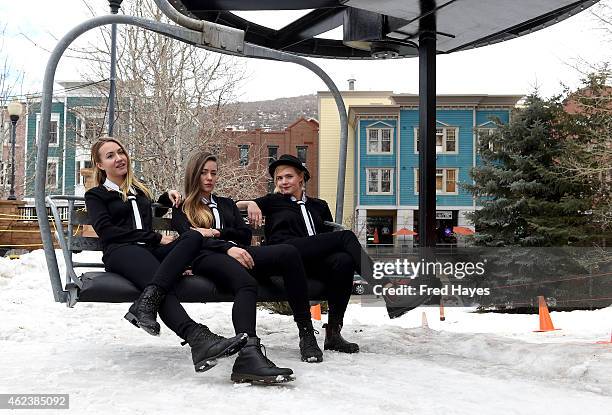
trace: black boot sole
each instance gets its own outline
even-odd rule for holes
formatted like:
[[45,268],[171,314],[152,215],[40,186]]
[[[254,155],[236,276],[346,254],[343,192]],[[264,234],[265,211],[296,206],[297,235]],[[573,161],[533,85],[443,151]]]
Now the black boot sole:
[[247,383],[267,385],[280,384],[290,382],[296,380],[296,376],[294,374],[288,375],[282,375],[264,376],[248,374],[240,374],[232,373],[231,380],[236,383]]
[[194,364],[195,372],[204,372],[212,368],[218,363],[216,359],[228,357],[237,353],[246,345],[249,336],[245,334],[237,340],[215,356],[209,357],[201,361]]
[[125,314],[124,318],[136,327],[141,328],[146,332],[151,335],[155,336],[159,336],[160,334],[160,327],[158,323],[157,322],[155,326],[141,325],[137,318],[132,312],[128,311],[129,312]]
[[321,356],[312,356],[306,357],[302,356],[301,359],[302,362],[313,363],[319,363],[323,361],[323,357]]
[[344,349],[333,346],[324,346],[324,350],[336,351],[338,352],[350,354],[358,353],[359,352],[359,348],[358,347],[355,349]]

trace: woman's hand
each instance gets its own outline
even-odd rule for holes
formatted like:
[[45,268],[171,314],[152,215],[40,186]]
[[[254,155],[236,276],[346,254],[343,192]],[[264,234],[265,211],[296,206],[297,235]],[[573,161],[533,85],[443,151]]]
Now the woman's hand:
[[220,231],[216,229],[210,228],[201,228],[191,227],[191,229],[196,231],[202,234],[202,236],[209,238],[213,238],[221,236],[220,235]]
[[249,222],[254,228],[258,228],[261,226],[262,222],[262,213],[260,209],[257,204],[253,201],[249,201],[248,204],[247,210],[249,221]]
[[175,237],[171,235],[162,235],[162,237],[160,241],[160,245],[166,245],[174,241]]
[[227,252],[227,254],[237,260],[243,266],[248,269],[252,269],[254,266],[254,261],[250,254],[245,249],[237,247],[231,247]]
[[176,190],[171,189],[167,192],[173,207],[178,207],[182,201],[182,197],[180,193]]

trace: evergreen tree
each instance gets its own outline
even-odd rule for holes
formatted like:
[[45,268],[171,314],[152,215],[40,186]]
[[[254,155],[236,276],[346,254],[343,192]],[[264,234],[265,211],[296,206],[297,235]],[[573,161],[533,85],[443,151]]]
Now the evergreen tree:
[[601,244],[605,245],[607,240],[612,240],[612,86],[608,85],[612,76],[612,72],[607,64],[590,74],[583,80],[583,87],[569,94],[566,100],[567,122],[570,127],[575,133],[573,139],[569,140],[565,148],[565,152],[560,161],[564,169],[563,174],[577,176],[592,183],[594,191],[594,197],[592,209],[592,221],[593,225],[601,235]]
[[480,140],[479,149],[482,163],[470,171],[474,184],[463,184],[477,199],[482,208],[469,215],[476,227],[475,244],[483,246],[563,246],[569,244],[587,244],[594,231],[590,224],[590,213],[593,197],[592,185],[582,177],[564,174],[558,161],[564,153],[568,139],[575,134],[567,121],[559,97],[544,100],[535,93],[527,97],[524,108],[517,109],[510,122],[504,126],[498,122],[498,129],[485,140]]

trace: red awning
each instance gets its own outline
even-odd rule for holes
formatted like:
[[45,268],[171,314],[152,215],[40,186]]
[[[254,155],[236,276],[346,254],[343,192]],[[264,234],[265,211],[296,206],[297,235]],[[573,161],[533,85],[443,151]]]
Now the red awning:
[[453,226],[453,231],[455,234],[464,235],[473,235],[475,232],[469,228],[466,227],[456,226],[454,228]]
[[393,235],[400,236],[410,236],[417,235],[417,232],[410,230],[406,228],[402,228],[400,229],[394,233],[393,234]]

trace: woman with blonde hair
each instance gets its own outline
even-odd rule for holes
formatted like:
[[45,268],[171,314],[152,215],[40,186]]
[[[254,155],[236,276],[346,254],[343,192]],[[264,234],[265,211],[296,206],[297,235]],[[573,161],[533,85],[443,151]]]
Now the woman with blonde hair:
[[[199,254],[204,240],[199,232],[193,231],[184,233],[177,239],[167,235],[162,235],[152,230],[152,195],[145,185],[134,176],[129,155],[122,143],[115,138],[103,137],[93,144],[91,151],[96,186],[88,190],[85,195],[86,208],[93,227],[99,237],[103,247],[103,260],[106,270],[122,275],[143,292],[131,306],[125,318],[151,335],[159,335],[160,326],[156,319],[158,311],[165,324],[190,345],[195,371],[206,371],[217,363],[216,359],[236,353],[246,342],[246,336],[243,332],[228,340],[213,333],[204,325],[195,323],[187,314],[174,293],[174,284],[184,271],[185,267]],[[181,197],[176,191],[170,191],[169,197],[175,205]]]
[[293,380],[291,369],[278,368],[260,352],[261,343],[256,333],[256,310],[258,279],[265,279],[273,275],[283,276],[285,290],[299,330],[301,360],[308,362],[322,362],[322,352],[317,344],[309,310],[306,277],[298,251],[291,245],[279,245],[268,247],[250,246],[252,237],[251,229],[246,225],[233,200],[214,193],[218,177],[218,163],[215,156],[205,151],[196,151],[189,159],[185,174],[185,201],[180,207],[173,210],[173,226],[180,234],[194,228],[215,245],[213,249],[204,249],[199,257],[194,260],[192,266],[194,274],[203,275],[215,282],[218,286],[232,292],[235,296],[232,315],[235,332],[246,332],[249,337],[247,344],[238,355],[232,371],[232,380],[239,382],[251,381],[260,382],[272,382]]

